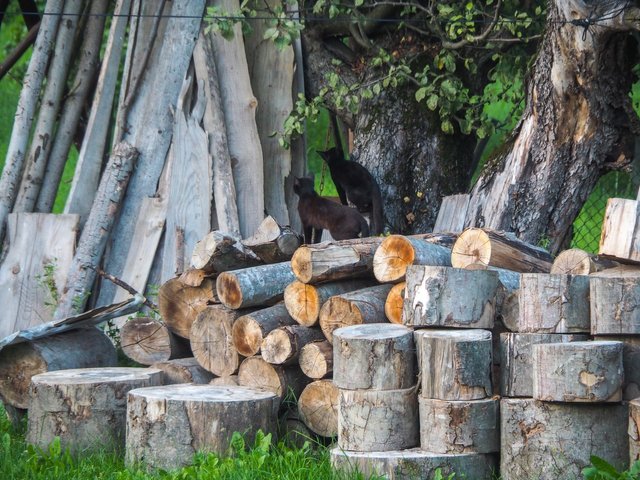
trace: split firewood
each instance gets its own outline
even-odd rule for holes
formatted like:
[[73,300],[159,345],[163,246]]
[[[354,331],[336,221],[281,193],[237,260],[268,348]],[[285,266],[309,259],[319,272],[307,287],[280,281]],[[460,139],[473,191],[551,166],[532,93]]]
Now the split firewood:
[[469,228],[459,236],[452,249],[451,260],[452,267],[463,268],[472,263],[481,263],[485,265],[503,268],[518,272],[549,272],[551,268],[553,259],[548,251],[520,240],[511,233],[500,232],[487,229]]
[[401,282],[394,285],[389,292],[386,299],[384,308],[386,317],[391,323],[402,324],[403,320],[402,316],[404,301],[406,286],[406,282]]
[[382,237],[368,237],[370,238],[336,241],[302,246],[296,250],[291,261],[291,267],[297,279],[304,283],[318,283],[326,281],[362,277],[373,277],[373,258],[376,250],[383,241]]
[[319,320],[320,326],[328,341],[333,342],[333,331],[341,327],[369,323],[379,323],[387,321],[384,311],[385,302],[392,285],[387,284],[367,288],[331,297],[321,308]]
[[287,311],[283,303],[279,304],[243,315],[237,319],[233,326],[232,334],[234,346],[240,354],[249,357],[255,355],[260,351],[263,340],[270,332],[278,328],[296,324]]
[[[451,266],[451,247],[458,236],[442,234],[427,234],[413,236],[391,235],[384,240],[375,252],[373,263],[374,275],[379,282],[392,282],[402,280],[409,265]],[[441,242],[445,241],[451,244],[447,247],[442,246]]]
[[308,343],[301,350],[299,356],[299,361],[300,367],[303,373],[310,378],[315,379],[322,379],[332,374],[333,368],[333,346],[328,340],[321,340]]
[[284,292],[284,303],[290,315],[301,325],[308,327],[313,326],[317,324],[321,307],[332,296],[376,285],[375,279],[358,279],[356,280],[347,280],[317,285],[307,284],[297,280],[288,285]]
[[207,278],[207,274],[204,270],[196,269],[187,269],[180,274],[178,278],[184,285],[192,287],[198,287],[202,285],[203,281]]
[[261,354],[263,359],[269,363],[283,365],[288,365],[298,360],[301,349],[310,342],[324,339],[324,333],[318,328],[310,328],[299,325],[288,326],[280,327],[270,332],[263,340],[261,346]]
[[296,250],[302,243],[302,238],[289,226],[280,226],[273,217],[267,216],[260,225],[254,235],[248,239],[242,240],[242,244],[264,262],[268,264],[289,261]]
[[219,275],[216,282],[216,289],[221,302],[229,308],[236,309],[242,308],[272,305],[283,299],[284,288],[294,280],[290,262],[280,262],[282,263],[270,264],[224,272]]
[[590,254],[581,249],[574,248],[565,250],[558,255],[553,262],[550,273],[554,274],[577,275],[586,275],[603,270],[620,266],[620,264],[614,260],[599,256]]
[[215,281],[209,278],[204,279],[199,287],[192,287],[185,284],[177,277],[164,283],[160,288],[158,294],[158,308],[165,324],[172,332],[184,338],[189,339],[190,332],[192,324],[199,313],[207,307],[209,303],[215,302],[217,298],[215,285]]
[[298,411],[301,419],[308,428],[315,433],[324,437],[333,437],[337,436],[338,430],[338,389],[331,380],[318,380],[308,384],[302,392],[298,400]]
[[197,384],[207,384],[214,378],[213,374],[202,367],[194,357],[183,358],[165,361],[155,362],[151,367],[163,371],[163,385],[190,383]]
[[192,256],[191,261],[192,266],[197,269],[203,270],[208,273],[216,273],[258,265],[262,263],[256,255],[246,249],[237,239],[230,235],[219,231],[213,231],[208,234],[200,241],[196,243]]
[[249,386],[264,389],[273,392],[282,400],[289,394],[293,394],[294,398],[298,398],[304,388],[310,381],[301,371],[298,365],[283,366],[281,365],[274,365],[267,362],[260,356],[254,356],[244,359],[240,366],[238,373],[238,384],[244,386]]
[[178,358],[191,357],[191,352],[188,341],[172,333],[162,322],[153,320],[147,317],[139,317],[131,319],[124,324],[120,330],[121,347],[125,355],[132,360],[142,365],[152,365],[153,363],[166,361]]

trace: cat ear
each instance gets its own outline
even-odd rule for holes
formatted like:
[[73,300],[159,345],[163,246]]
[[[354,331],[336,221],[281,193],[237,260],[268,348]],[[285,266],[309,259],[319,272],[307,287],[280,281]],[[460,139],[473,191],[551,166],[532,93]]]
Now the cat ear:
[[328,156],[328,152],[324,151],[316,151],[316,152],[321,158],[326,159]]

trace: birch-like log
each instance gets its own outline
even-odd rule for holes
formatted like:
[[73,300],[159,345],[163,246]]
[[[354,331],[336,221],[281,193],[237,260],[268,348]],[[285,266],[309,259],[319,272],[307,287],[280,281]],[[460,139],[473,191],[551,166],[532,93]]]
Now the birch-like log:
[[265,361],[259,356],[253,356],[244,359],[240,366],[238,373],[238,381],[239,385],[249,386],[267,390],[275,393],[281,401],[287,396],[292,395],[297,399],[310,381],[301,371],[297,365],[285,366],[271,364]]
[[598,275],[590,276],[591,335],[631,335],[640,334],[640,277],[607,277]]
[[162,371],[162,384],[165,385],[189,383],[198,384],[209,384],[214,377],[213,374],[202,367],[194,357],[188,357],[164,361],[156,362],[150,367]]
[[332,374],[333,370],[333,348],[331,343],[326,340],[322,340],[309,343],[302,348],[299,357],[299,361],[300,367],[303,373],[310,378],[315,379],[322,379]]
[[294,280],[290,262],[281,262],[281,263],[265,265],[224,272],[217,277],[216,287],[220,300],[225,306],[235,309],[257,306],[268,306],[282,300],[285,287]]
[[280,303],[273,306],[258,310],[241,316],[234,323],[232,333],[233,343],[238,352],[242,355],[249,357],[259,353],[263,342],[267,335],[274,330],[284,326],[295,325],[295,321],[291,318],[283,304]]
[[299,397],[297,406],[299,415],[301,419],[310,430],[319,435],[325,437],[335,437],[338,433],[338,402],[339,390],[331,380],[318,380],[308,384],[304,389]]
[[298,325],[290,325],[277,328],[271,332],[263,339],[260,350],[262,358],[269,363],[281,365],[289,365],[295,362],[298,363],[299,355],[302,348],[307,344],[314,341],[319,341],[324,339],[324,335],[319,328],[311,328]]
[[164,323],[143,317],[129,319],[120,330],[120,340],[123,353],[132,360],[142,365],[151,365],[157,362],[162,362],[178,358],[191,357],[191,351],[187,341],[171,333]]
[[412,330],[402,325],[385,323],[381,324],[358,325],[341,328],[333,332],[334,357],[333,372],[333,381],[338,388],[353,390],[361,389],[378,390],[389,390],[409,388],[416,384],[416,361],[415,348]]

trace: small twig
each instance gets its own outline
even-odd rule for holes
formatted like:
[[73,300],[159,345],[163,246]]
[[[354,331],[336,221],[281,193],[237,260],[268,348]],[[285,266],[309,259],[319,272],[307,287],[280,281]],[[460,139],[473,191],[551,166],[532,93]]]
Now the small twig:
[[124,289],[128,292],[133,295],[139,295],[145,299],[143,304],[150,308],[159,314],[159,309],[157,305],[128,284],[122,280],[108,273],[97,267],[92,266],[88,264],[88,267],[95,271],[99,275]]

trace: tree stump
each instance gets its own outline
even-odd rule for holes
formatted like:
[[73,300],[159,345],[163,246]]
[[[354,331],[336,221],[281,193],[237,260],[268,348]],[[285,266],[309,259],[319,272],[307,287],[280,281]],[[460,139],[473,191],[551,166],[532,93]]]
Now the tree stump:
[[590,277],[591,335],[633,335],[640,334],[640,277],[612,278],[596,275]]
[[45,450],[55,437],[59,437],[62,449],[68,448],[74,454],[106,450],[119,451],[124,447],[125,437],[127,393],[132,389],[160,385],[162,381],[162,372],[156,369],[112,367],[108,368],[74,369],[42,373],[32,377],[31,382],[27,433],[26,438],[27,442]]
[[[410,266],[407,270],[406,279],[407,283],[403,314],[403,320],[406,325],[466,328],[493,328],[496,308],[496,297],[499,284],[498,275],[495,271],[485,270],[463,270],[446,267]],[[459,288],[462,284],[466,288]]]
[[186,358],[192,355],[189,344],[186,340],[171,333],[164,323],[143,317],[129,319],[120,329],[121,347],[126,356],[132,360],[142,365],[151,365],[156,362],[162,362],[178,358]]
[[357,325],[338,329],[334,333],[334,362],[333,381],[338,388],[353,390],[359,389],[392,390],[410,388],[416,384],[416,363],[415,348],[412,330],[403,325],[388,324],[379,324]]
[[536,344],[549,343],[562,343],[588,340],[588,334],[541,334],[519,333],[500,333],[500,395],[508,397],[533,397],[533,355],[532,346]]
[[640,459],[640,398],[637,398],[629,402],[629,423],[628,427],[629,443],[629,456],[630,464],[632,464]]
[[403,311],[406,286],[406,282],[400,282],[392,287],[385,302],[385,314],[388,320],[392,323],[399,324],[403,324]]
[[445,479],[452,474],[456,474],[456,478],[466,478],[476,480],[493,480],[496,476],[498,462],[495,455],[475,454],[438,454],[424,451],[418,448],[395,451],[373,452],[352,452],[336,447],[330,451],[332,467],[344,473],[353,475],[357,472],[362,474],[366,478],[377,476],[397,480],[434,479],[438,468]]
[[373,286],[376,282],[370,279],[360,279],[358,280],[349,280],[334,282],[318,285],[306,284],[297,280],[288,285],[284,292],[284,303],[290,315],[301,325],[308,327],[315,326],[318,322],[320,310],[323,304],[332,296],[357,290]]
[[309,381],[301,371],[297,365],[293,365],[285,367],[280,365],[274,365],[265,361],[259,356],[253,356],[245,359],[240,366],[238,373],[238,381],[239,385],[261,388],[273,392],[282,400],[288,395],[292,394],[297,399]]
[[624,370],[623,379],[623,400],[631,400],[640,397],[640,337],[630,336],[598,336],[593,339],[597,341],[603,340],[607,341],[619,341],[623,343],[623,366]]
[[492,347],[491,332],[484,330],[420,330],[415,332],[415,338],[422,381],[422,388],[421,395],[426,398],[445,400],[474,400],[483,399],[492,395],[491,371],[492,361]]
[[264,265],[221,273],[217,278],[216,285],[220,301],[229,308],[236,309],[272,305],[283,299],[284,288],[295,279],[288,261],[274,264]]
[[554,259],[550,273],[554,274],[575,275],[588,275],[592,273],[619,266],[620,264],[616,261],[595,255],[590,254],[583,250],[574,248],[563,251]]
[[524,273],[520,278],[518,331],[526,333],[581,333],[590,331],[589,290],[589,277],[581,275],[531,274]]
[[421,448],[429,452],[445,454],[476,453],[490,453],[499,452],[500,447],[499,422],[499,399],[495,398],[471,401],[448,401],[424,398],[420,395],[419,402]]
[[296,324],[295,320],[291,318],[284,304],[280,303],[271,307],[259,310],[243,315],[237,319],[233,326],[232,335],[234,347],[242,356],[249,357],[259,353],[264,339],[270,332],[280,327],[294,325]]
[[177,277],[166,282],[160,287],[158,295],[158,305],[162,319],[169,330],[182,338],[189,339],[191,326],[199,313],[206,308],[208,304],[216,299],[217,295],[215,281],[208,278],[203,280],[202,284],[196,288],[185,284]]
[[303,373],[310,378],[318,380],[333,374],[333,347],[331,343],[326,340],[321,340],[308,343],[301,350],[299,356],[299,364]]
[[373,269],[376,279],[380,282],[394,282],[403,280],[408,266],[413,265],[451,266],[451,249],[432,242],[429,236],[413,236],[392,235],[385,238],[376,251],[373,260]]
[[221,305],[214,305],[207,307],[199,313],[192,325],[190,336],[191,348],[194,356],[200,365],[217,376],[231,375],[237,372],[242,358],[234,346],[232,334],[233,324],[248,310],[233,310]]
[[342,327],[370,323],[380,323],[386,321],[384,309],[386,298],[392,286],[388,285],[380,285],[334,296],[325,302],[320,311],[319,324],[326,338],[332,343],[333,337],[333,331]]
[[281,365],[289,365],[298,361],[300,350],[307,344],[314,341],[320,341],[324,339],[324,335],[319,328],[310,328],[299,325],[288,326],[280,327],[272,331],[263,339],[261,347],[261,355],[263,359],[269,363]]
[[[104,367],[112,367],[117,365],[117,357],[114,345],[104,332],[96,328],[83,328],[31,341],[7,346],[0,351],[0,397],[5,405],[10,405],[15,408],[26,409],[29,403],[29,388],[32,377],[38,374],[60,370],[79,368]],[[77,347],[82,344],[82,348]]]
[[210,385],[219,386],[239,386],[238,379],[238,375],[229,375],[227,376],[217,377],[212,379],[209,383]]
[[622,343],[611,341],[583,341],[577,342],[533,345],[533,398],[545,401],[568,402],[618,402],[622,400],[623,365],[622,360]]
[[419,445],[419,426],[417,396],[415,388],[394,390],[349,390],[339,389],[338,414],[338,448],[349,451],[363,451],[376,452],[412,448]]
[[298,234],[289,226],[280,226],[273,217],[267,216],[260,225],[255,233],[249,238],[242,241],[243,245],[250,250],[265,263],[269,264],[289,261],[296,250],[302,244],[302,237]]
[[242,244],[234,237],[219,231],[213,231],[206,235],[203,239],[196,243],[192,254],[191,263],[195,268],[203,270],[208,273],[216,273],[250,267],[261,264],[261,260],[252,252],[246,250]]
[[501,458],[500,471],[502,480],[515,480],[530,479],[550,480],[580,478],[582,469],[590,464],[590,455],[596,455],[605,459],[621,472],[628,467],[629,451],[627,431],[628,423],[628,406],[624,404],[596,405],[569,403],[556,403],[542,402],[532,399],[502,399],[500,407],[501,425]]
[[259,429],[266,433],[276,432],[277,398],[273,393],[245,387],[198,385],[170,385],[129,391],[127,414],[126,465],[133,466],[142,461],[148,468],[170,470],[189,465],[197,451],[212,452],[222,455],[227,453],[233,432],[242,432],[248,445],[253,445],[255,434]]
[[335,437],[338,433],[338,389],[331,380],[318,380],[308,384],[302,392],[298,400],[298,411],[300,418],[311,431],[323,437]]
[[163,371],[163,379],[162,384],[165,385],[186,383],[201,384],[208,384],[214,377],[214,375],[202,367],[195,358],[190,357],[157,362],[150,367]]

